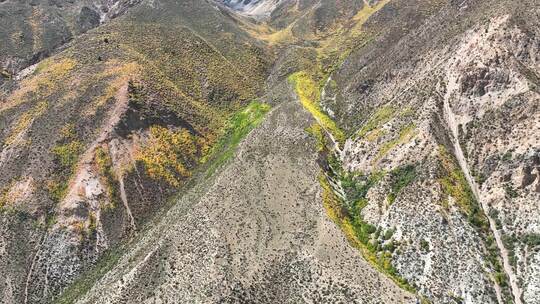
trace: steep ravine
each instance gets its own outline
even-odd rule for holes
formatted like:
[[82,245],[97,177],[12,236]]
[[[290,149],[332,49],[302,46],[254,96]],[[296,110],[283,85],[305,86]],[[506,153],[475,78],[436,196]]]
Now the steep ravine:
[[[444,114],[448,127],[452,131],[451,137],[456,157],[460,167],[463,172],[476,200],[479,202],[489,222],[490,229],[493,234],[503,262],[503,268],[510,281],[510,285],[514,301],[517,304],[521,304],[521,290],[517,284],[517,279],[510,264],[508,252],[503,243],[501,235],[493,218],[489,214],[489,207],[479,194],[478,186],[472,176],[470,170],[459,141],[458,125],[457,125],[455,116],[449,103],[449,95],[448,92],[444,99]],[[496,284],[497,295],[499,303],[502,303],[502,299],[500,287]]]

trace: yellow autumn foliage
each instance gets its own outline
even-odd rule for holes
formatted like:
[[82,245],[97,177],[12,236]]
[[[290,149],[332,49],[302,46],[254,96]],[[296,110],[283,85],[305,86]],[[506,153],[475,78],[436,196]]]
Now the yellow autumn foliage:
[[168,129],[161,126],[155,125],[150,127],[150,137],[148,143],[144,145],[137,155],[137,159],[143,163],[149,176],[158,180],[164,180],[174,187],[179,186],[182,180],[190,176],[189,168],[197,159],[198,155],[198,140],[186,129],[182,129],[177,131]]

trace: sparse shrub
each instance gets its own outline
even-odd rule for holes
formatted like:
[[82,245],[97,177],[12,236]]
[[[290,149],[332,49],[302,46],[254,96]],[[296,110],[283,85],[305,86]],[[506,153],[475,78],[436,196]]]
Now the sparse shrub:
[[67,193],[69,180],[76,169],[79,157],[84,148],[83,144],[77,140],[77,135],[74,127],[72,124],[68,124],[60,130],[60,139],[59,144],[53,147],[51,151],[54,157],[53,158],[57,168],[56,167],[55,175],[46,183],[46,187],[52,200],[58,202],[62,200]]
[[9,192],[9,186],[6,186],[0,189],[0,209],[1,209],[8,204],[10,200],[8,196]]
[[[357,201],[349,202],[343,201],[334,193],[331,184],[327,181],[327,177],[321,174],[319,181],[323,189],[323,204],[330,218],[340,226],[351,243],[360,250],[364,258],[382,272],[389,276],[401,287],[409,291],[414,292],[414,288],[403,278],[398,273],[392,264],[392,254],[396,249],[395,243],[391,241],[384,246],[378,239],[380,236],[380,229],[364,221],[361,212],[368,203],[366,196],[370,188],[374,186],[384,176],[384,172],[376,172],[367,176],[360,174],[351,174],[346,177],[338,175],[337,178],[340,179],[342,187],[348,188],[347,193],[347,201],[353,196]],[[390,240],[394,232],[393,228],[384,232],[383,239]],[[333,174],[340,174],[344,172],[341,168],[336,168],[337,170]],[[333,162],[329,160],[336,167],[339,163],[337,160]]]
[[532,233],[528,234],[527,234],[522,238],[525,243],[529,246],[533,247],[540,246],[540,234]]
[[14,125],[10,131],[10,133],[5,140],[5,145],[11,145],[15,143],[23,132],[27,131],[35,119],[44,114],[48,107],[48,103],[44,101],[40,101],[27,112],[23,114],[19,117]]
[[63,140],[76,140],[77,138],[75,127],[75,125],[71,123],[69,123],[65,125],[60,129],[60,135]]
[[397,247],[395,242],[393,241],[391,241],[383,247],[382,250],[387,251],[393,253],[395,251],[396,247]]
[[317,149],[319,152],[324,150],[325,146],[325,138],[324,131],[321,126],[317,123],[313,123],[310,127],[306,129],[307,132],[313,136],[314,136],[317,142]]
[[325,177],[322,173],[319,177],[319,182],[322,188],[322,197],[323,205],[328,215],[334,222],[339,223],[345,218],[346,214],[342,208],[342,203],[334,193],[330,184],[327,180],[326,175]]
[[514,189],[510,183],[506,183],[504,186],[504,189],[507,197],[510,198],[515,198],[519,197],[519,193]]
[[501,221],[498,217],[494,219],[496,227],[498,230],[502,229],[502,223]]
[[507,285],[506,275],[502,272],[496,272],[494,276],[495,277],[495,281],[502,287],[506,287]]
[[513,250],[508,250],[508,255],[510,264],[515,268],[517,265],[517,257],[515,251],[515,250],[511,249]]
[[473,170],[472,174],[477,184],[481,185],[486,181],[486,177],[484,173],[474,170]]
[[511,160],[512,160],[512,151],[508,151],[504,154],[503,155],[501,159],[503,160],[501,161],[507,162]]
[[131,79],[128,82],[128,94],[130,102],[132,102],[138,106],[140,106],[144,103],[143,88],[141,84]]
[[426,252],[430,250],[430,247],[429,242],[424,239],[423,238],[420,242],[420,247],[422,251],[426,251]]
[[391,239],[395,231],[394,229],[390,229],[386,230],[383,236],[384,240],[388,240]]
[[6,78],[7,79],[11,79],[12,77],[12,76],[10,72],[2,68],[0,68],[0,77]]
[[68,184],[67,180],[62,180],[56,179],[54,180],[49,180],[46,185],[47,190],[51,199],[55,202],[57,203],[61,201],[65,196],[67,194]]
[[514,244],[519,241],[518,240],[514,235],[503,235],[502,238],[505,248],[510,249],[508,250],[513,250],[514,248]]
[[416,177],[416,170],[415,166],[411,165],[407,165],[405,166],[399,167],[391,172],[390,174],[392,178],[391,188],[391,192],[388,196],[388,200],[391,205],[401,190],[409,185]]

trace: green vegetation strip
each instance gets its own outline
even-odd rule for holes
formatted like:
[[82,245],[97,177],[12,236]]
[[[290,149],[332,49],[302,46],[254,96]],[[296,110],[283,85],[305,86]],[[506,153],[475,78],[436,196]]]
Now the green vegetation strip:
[[393,107],[387,106],[383,106],[374,113],[371,117],[362,127],[357,133],[356,136],[358,138],[362,138],[372,131],[375,130],[386,123],[392,118],[395,111]]
[[408,142],[415,136],[415,132],[416,126],[412,123],[405,126],[399,131],[399,136],[396,138],[384,144],[379,151],[376,156],[374,162],[378,162],[380,160],[391,150],[397,146],[404,144]]
[[256,101],[252,101],[246,108],[235,114],[229,120],[223,135],[217,143],[211,150],[208,156],[201,160],[202,163],[206,163],[211,160],[207,173],[207,177],[213,175],[218,168],[222,166],[225,162],[233,156],[236,148],[243,138],[247,136],[249,132],[259,125],[263,120],[265,114],[270,110],[270,105]]
[[462,171],[457,164],[457,160],[448,152],[444,146],[439,146],[439,160],[442,166],[441,175],[439,182],[445,195],[442,204],[444,208],[449,209],[449,204],[448,197],[452,197],[459,210],[478,231],[483,236],[488,252],[487,261],[494,271],[494,279],[500,286],[504,288],[503,292],[507,292],[508,283],[508,279],[500,260],[499,251],[494,238],[490,229],[488,220],[475,197]]
[[[393,233],[392,229],[384,231],[370,224],[363,219],[362,210],[368,203],[367,192],[385,177],[385,172],[375,172],[368,175],[348,173],[343,170],[339,161],[334,157],[329,158],[330,175],[340,183],[345,195],[344,200],[336,195],[327,176],[323,175],[318,179],[323,189],[323,204],[329,216],[344,232],[350,243],[360,251],[365,260],[382,273],[388,276],[401,288],[410,292],[416,293],[415,289],[403,278],[399,274],[392,264],[392,255],[397,245],[392,239]],[[393,189],[396,193],[411,182],[415,178],[414,167],[403,167],[391,173],[396,181],[393,185]]]
[[[453,197],[461,212],[466,215],[471,224],[476,227],[487,233],[490,231],[488,221],[473,193],[462,171],[456,164],[457,162],[445,148],[441,146],[439,149],[439,157],[442,167],[443,176],[439,179],[443,192],[448,196]],[[448,207],[448,199],[442,202],[444,207]]]
[[344,133],[332,119],[321,109],[319,104],[321,96],[320,91],[320,86],[304,71],[291,74],[288,78],[289,82],[293,85],[297,95],[303,107],[312,114],[312,115],[323,128],[332,135],[337,142],[341,144],[345,142],[346,137]]
[[116,247],[118,248],[108,250],[98,261],[95,265],[85,272],[62,293],[60,297],[53,301],[54,304],[68,304],[75,303],[79,298],[90,290],[92,286],[116,265],[122,254],[122,247]]
[[[385,172],[376,172],[368,175],[354,174],[344,171],[340,162],[332,153],[328,153],[329,170],[328,175],[321,174],[319,181],[323,190],[323,204],[329,216],[343,231],[350,243],[359,250],[365,260],[369,262],[376,269],[390,278],[401,288],[410,292],[416,293],[415,289],[403,278],[399,274],[392,264],[392,254],[396,248],[396,244],[392,239],[393,229],[383,231],[365,221],[361,213],[363,208],[368,204],[367,194],[370,188],[374,186],[385,176]],[[293,86],[301,104],[318,122],[306,130],[310,134],[316,138],[319,152],[328,151],[324,137],[330,134],[340,145],[346,141],[346,135],[338,126],[321,108],[319,104],[321,96],[320,87],[307,72],[301,71],[288,76],[289,83]],[[392,188],[390,202],[394,200],[402,188],[406,187],[417,176],[414,167],[408,167],[392,172],[394,181]],[[390,120],[395,111],[390,107],[385,107],[376,113],[360,132],[356,136],[363,136]],[[414,125],[404,127],[398,138],[385,148],[378,154],[384,154],[394,146],[409,139],[414,130]],[[345,199],[338,196],[332,186],[331,179],[338,181],[344,191]]]

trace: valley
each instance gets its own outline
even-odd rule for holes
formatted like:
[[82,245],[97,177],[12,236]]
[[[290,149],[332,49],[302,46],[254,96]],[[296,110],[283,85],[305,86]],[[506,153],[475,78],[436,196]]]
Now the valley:
[[483,0],[455,1],[349,0],[341,1],[287,0],[230,1],[226,0],[26,1],[0,0],[0,270],[1,303],[540,303],[540,112],[537,105],[540,98],[540,7],[535,1]]

